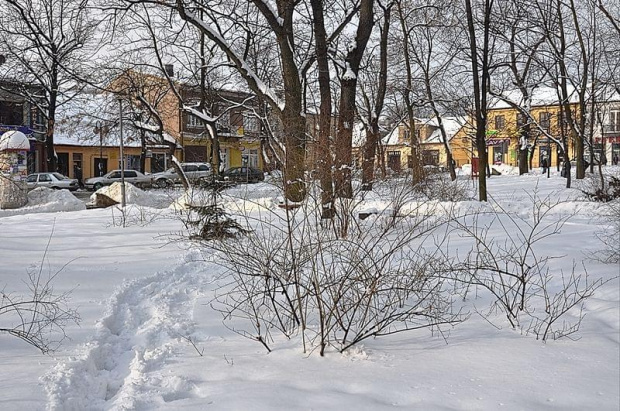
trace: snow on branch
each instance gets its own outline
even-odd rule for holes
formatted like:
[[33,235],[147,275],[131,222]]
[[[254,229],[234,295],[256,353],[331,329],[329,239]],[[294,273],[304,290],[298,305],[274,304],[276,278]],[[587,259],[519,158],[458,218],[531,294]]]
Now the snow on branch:
[[181,1],[177,1],[177,9],[182,19],[189,22],[197,27],[225,53],[233,62],[237,70],[247,82],[250,88],[255,92],[271,102],[278,110],[283,111],[285,106],[284,101],[279,97],[272,88],[268,87],[249,66],[244,58],[234,51],[230,44],[209,24],[195,14],[187,10]]

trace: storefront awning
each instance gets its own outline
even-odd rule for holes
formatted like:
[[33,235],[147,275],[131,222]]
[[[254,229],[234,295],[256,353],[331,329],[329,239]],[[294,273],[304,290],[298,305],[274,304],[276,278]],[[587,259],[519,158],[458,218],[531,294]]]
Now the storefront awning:
[[489,146],[494,146],[499,145],[510,142],[510,139],[508,138],[504,138],[506,139],[487,139],[486,141],[486,145]]

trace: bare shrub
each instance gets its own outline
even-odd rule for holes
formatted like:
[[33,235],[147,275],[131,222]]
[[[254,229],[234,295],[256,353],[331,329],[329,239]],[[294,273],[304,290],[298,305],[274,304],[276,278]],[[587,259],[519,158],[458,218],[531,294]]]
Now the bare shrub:
[[[585,266],[581,272],[574,266],[570,274],[552,269],[550,262],[557,257],[543,254],[541,244],[559,235],[562,227],[571,216],[552,213],[559,203],[546,198],[542,199],[535,194],[531,197],[532,205],[531,214],[528,218],[502,211],[493,215],[490,224],[481,223],[481,214],[453,219],[452,223],[459,235],[473,240],[474,244],[466,254],[453,258],[451,269],[467,287],[481,288],[491,294],[492,302],[488,314],[498,310],[504,314],[512,327],[535,335],[544,341],[568,336],[578,330],[582,317],[581,308],[585,300],[593,294],[595,290],[603,284],[602,280],[591,281]],[[566,319],[569,312],[574,313],[576,319],[573,323]],[[501,236],[489,234],[493,228],[500,228]],[[446,259],[450,258],[446,252]]]
[[[46,276],[43,271],[49,244],[49,240],[42,260],[39,265],[28,270],[28,278],[27,285],[30,293],[24,294],[12,293],[4,289],[0,291],[0,331],[16,337],[37,348],[43,353],[53,352],[62,342],[66,338],[65,327],[70,323],[79,323],[80,317],[76,310],[70,308],[68,302],[70,293],[56,294],[52,286],[53,279],[63,270],[66,265],[55,273]],[[53,233],[49,236],[51,241]]]
[[430,200],[447,201],[467,201],[475,198],[475,194],[472,189],[472,186],[469,179],[457,179],[452,181],[449,174],[445,172],[429,173],[421,182],[416,185],[417,190]]
[[602,173],[598,175],[589,175],[578,183],[578,188],[582,193],[586,195],[589,200],[600,202],[608,202],[620,198],[620,178],[611,175],[605,176]]
[[[438,264],[434,256],[423,252],[419,245],[442,220],[430,214],[408,210],[407,214],[396,212],[374,216],[363,221],[357,220],[353,202],[348,204],[349,217],[356,223],[349,224],[346,237],[341,236],[342,231],[321,225],[320,201],[309,201],[297,208],[286,210],[265,208],[258,215],[240,212],[235,216],[248,231],[246,235],[230,241],[216,240],[203,243],[210,254],[217,252],[217,261],[228,270],[212,306],[223,314],[225,324],[233,331],[259,342],[269,351],[276,342],[276,334],[289,338],[300,336],[304,351],[318,349],[322,356],[329,346],[342,352],[369,338],[423,328],[434,328],[457,323],[464,318],[459,312],[453,312],[451,286],[431,268]],[[402,199],[394,199],[395,210],[402,208]]]
[[605,204],[602,208],[601,218],[605,228],[597,233],[598,238],[600,239],[604,247],[598,251],[595,257],[596,259],[605,263],[616,264],[620,263],[620,198]]

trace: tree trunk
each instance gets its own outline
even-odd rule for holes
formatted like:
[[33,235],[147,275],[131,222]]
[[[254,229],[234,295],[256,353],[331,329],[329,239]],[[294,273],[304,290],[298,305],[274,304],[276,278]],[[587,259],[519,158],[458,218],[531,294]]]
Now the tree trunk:
[[375,166],[376,151],[380,138],[380,132],[379,121],[383,109],[387,85],[388,64],[387,60],[388,48],[388,36],[390,28],[391,10],[391,4],[388,7],[384,8],[383,25],[381,29],[380,50],[380,59],[379,82],[377,89],[376,99],[373,107],[368,108],[370,126],[366,138],[363,150],[362,171],[362,190],[367,191],[371,191],[373,186]]
[[321,203],[322,207],[321,218],[326,219],[330,219],[334,217],[335,211],[333,207],[334,193],[332,173],[332,141],[331,134],[332,100],[330,84],[330,76],[328,58],[328,48],[327,37],[324,24],[323,7],[323,0],[311,0],[311,4],[314,18],[313,25],[316,39],[315,42],[320,98],[319,129],[318,144],[315,144],[316,150],[316,159],[315,166],[318,172],[321,189]]
[[55,125],[55,116],[57,101],[57,93],[53,90],[58,90],[58,86],[56,82],[57,74],[52,75],[53,82],[49,99],[49,103],[47,115],[47,124],[45,145],[46,151],[46,167],[48,172],[58,172],[58,163],[57,155],[55,151],[54,137]]
[[380,132],[377,124],[373,124],[366,134],[366,139],[363,147],[362,170],[362,185],[361,189],[365,191],[371,191],[373,187],[375,162],[377,151],[378,142],[380,138]]
[[361,0],[359,20],[354,46],[349,51],[345,59],[345,71],[341,80],[341,91],[337,134],[336,138],[335,189],[336,195],[343,198],[352,198],[353,194],[351,178],[352,174],[352,134],[355,117],[357,80],[360,64],[374,24],[374,15],[373,10],[374,0]]
[[482,60],[479,66],[478,55],[478,50],[472,5],[470,0],[465,0],[471,57],[473,87],[474,95],[476,128],[475,143],[478,153],[479,201],[487,201],[487,194],[486,171],[488,167],[488,157],[486,143],[487,108],[486,103],[489,68],[488,64],[489,52],[488,47],[490,8],[489,0],[486,0],[485,5],[484,41],[482,51]]

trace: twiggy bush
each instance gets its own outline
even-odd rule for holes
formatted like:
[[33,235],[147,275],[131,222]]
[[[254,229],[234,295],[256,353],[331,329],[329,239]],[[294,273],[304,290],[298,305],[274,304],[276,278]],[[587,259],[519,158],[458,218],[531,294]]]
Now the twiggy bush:
[[427,198],[431,200],[446,201],[465,201],[475,199],[475,194],[472,189],[472,185],[469,179],[459,179],[452,181],[449,174],[445,172],[431,173],[423,180],[416,185],[416,190],[423,194]]
[[[419,245],[442,220],[410,206],[406,215],[393,210],[387,215],[373,216],[363,221],[356,219],[355,207],[348,208],[349,217],[356,220],[348,225],[346,237],[341,236],[341,231],[320,223],[320,201],[309,201],[301,207],[289,210],[267,209],[259,213],[239,213],[235,216],[249,232],[235,240],[203,242],[205,246],[218,253],[218,260],[228,271],[212,305],[222,313],[227,326],[239,334],[259,342],[269,351],[278,340],[275,333],[290,338],[300,336],[304,351],[318,349],[322,356],[329,347],[341,352],[369,338],[423,328],[431,328],[457,323],[463,319],[459,312],[453,312],[451,287],[431,267],[436,266],[435,256],[424,253]],[[401,200],[395,200],[396,209],[400,208]]]
[[[43,271],[43,267],[46,261],[47,250],[50,246],[48,242],[43,258],[38,266],[32,267],[28,270],[28,278],[27,285],[30,292],[24,293],[11,293],[4,289],[0,290],[0,333],[5,333],[18,338],[35,347],[43,353],[49,353],[55,350],[66,337],[65,328],[69,323],[78,323],[80,319],[78,312],[68,306],[69,293],[55,294],[52,284],[53,280],[62,270],[52,274],[46,275]],[[49,236],[51,241],[53,233]]]
[[600,239],[603,245],[602,249],[598,251],[595,257],[596,259],[605,263],[614,264],[620,263],[620,198],[602,205],[603,210],[601,217],[602,223],[604,224],[605,228],[597,233],[598,238]]
[[[451,271],[465,284],[469,293],[471,287],[484,289],[492,295],[492,303],[488,314],[497,310],[504,313],[510,325],[527,333],[533,333],[542,340],[555,339],[567,336],[577,331],[582,319],[581,306],[602,284],[602,280],[591,281],[585,266],[579,272],[575,264],[569,274],[552,269],[551,261],[558,257],[543,254],[541,245],[545,241],[550,241],[559,235],[562,227],[571,216],[552,213],[558,204],[548,198],[542,199],[535,194],[531,196],[532,206],[531,217],[510,214],[504,210],[490,216],[481,214],[453,219],[452,224],[460,236],[473,240],[474,244],[467,254],[452,258]],[[484,224],[481,220],[482,216],[491,217],[490,223]],[[572,322],[567,319],[570,312],[576,319]],[[497,236],[497,227],[503,235]],[[489,235],[492,228],[495,235]],[[446,252],[445,259],[451,258]]]
[[577,188],[592,201],[605,202],[613,201],[615,199],[620,199],[620,178],[615,176],[610,175],[606,176],[602,173],[598,175],[590,175],[585,179],[581,180]]

